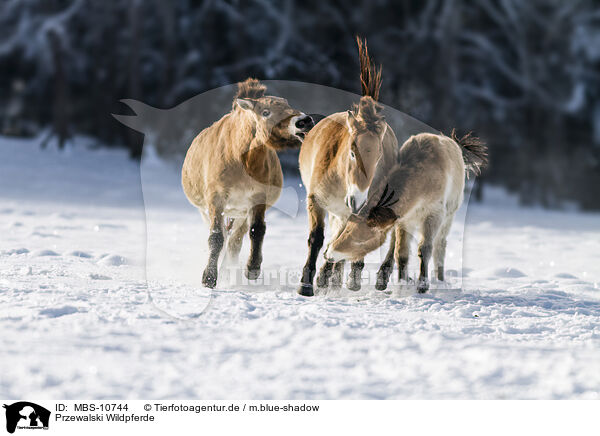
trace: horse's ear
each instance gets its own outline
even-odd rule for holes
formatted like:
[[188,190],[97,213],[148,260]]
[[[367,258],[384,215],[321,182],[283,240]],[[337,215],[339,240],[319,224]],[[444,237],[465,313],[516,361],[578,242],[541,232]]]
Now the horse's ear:
[[254,108],[254,103],[252,100],[243,98],[237,98],[236,101],[237,105],[244,110],[253,110]]
[[353,112],[349,110],[347,112],[346,123],[348,130],[350,133],[352,135],[356,129],[356,118]]

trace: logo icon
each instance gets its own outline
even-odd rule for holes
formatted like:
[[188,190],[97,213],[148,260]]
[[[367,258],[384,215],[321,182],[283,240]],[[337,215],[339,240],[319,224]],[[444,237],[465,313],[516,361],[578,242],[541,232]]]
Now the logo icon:
[[6,428],[9,433],[14,433],[17,428],[22,429],[48,429],[50,416],[51,412],[45,408],[34,403],[23,401],[3,406],[6,410]]

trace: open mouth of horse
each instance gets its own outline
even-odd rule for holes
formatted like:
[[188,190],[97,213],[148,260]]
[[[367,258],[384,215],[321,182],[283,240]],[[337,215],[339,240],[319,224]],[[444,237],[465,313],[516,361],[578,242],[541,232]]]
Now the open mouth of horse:
[[298,132],[294,134],[296,135],[294,136],[296,136],[301,140],[303,141],[305,139],[306,133],[307,132]]

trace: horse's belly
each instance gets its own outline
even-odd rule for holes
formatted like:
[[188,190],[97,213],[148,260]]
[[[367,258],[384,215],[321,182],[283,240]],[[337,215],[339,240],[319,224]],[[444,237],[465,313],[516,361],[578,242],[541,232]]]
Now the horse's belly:
[[255,192],[251,190],[238,190],[229,193],[227,203],[224,209],[224,215],[233,218],[237,218],[246,217],[250,211],[256,204],[254,197]]
[[233,189],[229,191],[228,199],[224,209],[224,215],[231,218],[239,218],[246,217],[254,207],[260,204],[266,204],[269,208],[278,198],[282,189],[275,186],[267,186],[250,183],[242,188]]

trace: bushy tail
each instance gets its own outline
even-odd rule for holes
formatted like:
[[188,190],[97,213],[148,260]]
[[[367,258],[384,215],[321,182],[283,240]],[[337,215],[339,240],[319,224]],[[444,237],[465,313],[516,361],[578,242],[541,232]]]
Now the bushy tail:
[[356,39],[358,47],[360,66],[360,78],[361,82],[362,96],[369,96],[376,101],[378,100],[382,79],[382,70],[381,66],[378,67],[374,65],[368,53],[366,39],[362,39],[356,35]]
[[456,129],[453,129],[451,133],[451,137],[461,148],[465,165],[469,171],[476,175],[480,175],[482,170],[488,165],[488,149],[484,142],[479,138],[473,135],[473,132],[469,132],[461,138],[458,138],[456,134]]

